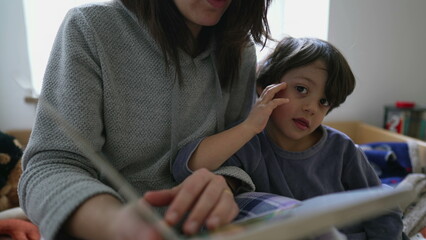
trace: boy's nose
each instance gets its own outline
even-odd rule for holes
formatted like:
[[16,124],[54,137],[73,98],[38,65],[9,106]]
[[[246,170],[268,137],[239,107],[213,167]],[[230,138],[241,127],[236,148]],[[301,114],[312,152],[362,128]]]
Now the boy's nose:
[[312,113],[313,115],[316,111],[314,104],[310,103],[307,103],[303,105],[303,111],[308,113],[312,115]]

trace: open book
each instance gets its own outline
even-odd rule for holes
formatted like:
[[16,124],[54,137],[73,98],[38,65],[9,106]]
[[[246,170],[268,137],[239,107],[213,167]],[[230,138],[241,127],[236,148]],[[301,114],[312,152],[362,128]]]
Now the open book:
[[[418,194],[413,186],[408,184],[394,189],[374,188],[350,191],[320,196],[303,201],[291,208],[267,213],[257,217],[233,223],[216,231],[189,238],[192,239],[257,240],[282,239],[298,239],[324,233],[332,227],[340,227],[380,215],[391,209],[403,206],[403,208],[417,198]],[[69,136],[80,149],[107,178],[129,203],[134,203],[139,197],[133,188],[105,158],[91,148],[87,141],[53,109],[46,101],[45,106],[52,116],[63,129],[64,133]],[[162,221],[160,216],[147,204],[136,207],[139,216],[148,222],[153,224],[165,239],[184,239]]]
[[378,216],[394,208],[400,207],[404,208],[416,198],[417,194],[412,186],[405,186],[394,189],[377,187],[373,188],[356,190],[320,196],[303,201],[291,208],[271,212],[252,218],[233,223],[214,232],[195,238],[198,239],[211,239],[242,240],[299,239],[308,237],[317,236],[326,232],[332,227],[342,227]]

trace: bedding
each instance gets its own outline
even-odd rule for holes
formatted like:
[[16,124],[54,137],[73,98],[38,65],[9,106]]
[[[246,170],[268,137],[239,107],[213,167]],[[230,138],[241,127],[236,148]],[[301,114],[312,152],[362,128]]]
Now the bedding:
[[417,147],[412,144],[410,146],[407,142],[373,142],[359,145],[360,149],[364,152],[380,179],[381,179],[382,183],[390,185],[395,185],[401,182],[408,174],[413,172],[413,167],[416,163],[418,156],[417,152],[409,149]]

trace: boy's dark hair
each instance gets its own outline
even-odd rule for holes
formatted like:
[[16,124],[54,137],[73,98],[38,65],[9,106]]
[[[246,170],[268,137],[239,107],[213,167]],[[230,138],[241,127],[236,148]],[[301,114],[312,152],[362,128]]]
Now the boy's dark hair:
[[204,27],[200,34],[197,44],[197,49],[192,49],[192,44],[195,41],[185,23],[185,19],[179,11],[172,0],[120,0],[130,11],[134,12],[139,19],[145,23],[162,50],[166,62],[170,61],[175,67],[179,78],[181,78],[181,71],[178,50],[181,49],[194,56],[205,48],[208,44],[207,40],[212,33],[215,33],[217,49],[216,59],[220,81],[225,85],[230,84],[230,82],[238,77],[239,68],[241,60],[241,54],[244,48],[253,41],[264,46],[266,41],[271,38],[267,18],[267,10],[272,0],[233,0],[225,13],[217,24],[211,27]]
[[286,37],[278,43],[275,49],[258,68],[258,74],[257,85],[263,89],[270,84],[279,83],[281,79],[289,70],[309,64],[319,59],[324,61],[327,69],[328,77],[325,87],[325,95],[331,106],[329,112],[345,101],[347,96],[353,92],[355,85],[355,78],[349,65],[344,57],[337,48],[330,43],[320,39],[314,38],[298,38]]

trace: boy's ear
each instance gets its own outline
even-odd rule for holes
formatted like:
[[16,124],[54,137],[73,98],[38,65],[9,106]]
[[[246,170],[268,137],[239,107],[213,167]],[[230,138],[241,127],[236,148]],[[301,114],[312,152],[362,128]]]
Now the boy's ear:
[[257,95],[260,96],[264,89],[259,85],[257,85],[256,88]]

